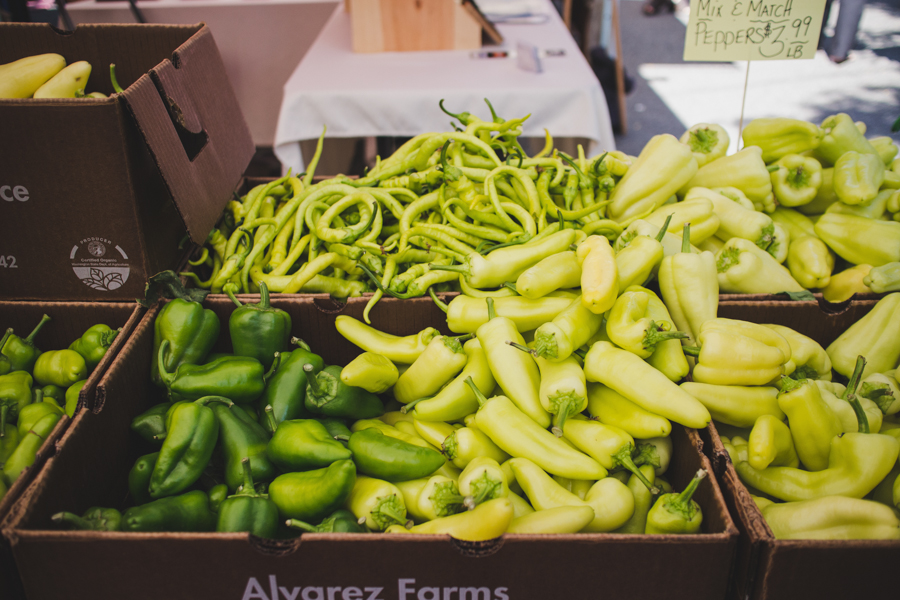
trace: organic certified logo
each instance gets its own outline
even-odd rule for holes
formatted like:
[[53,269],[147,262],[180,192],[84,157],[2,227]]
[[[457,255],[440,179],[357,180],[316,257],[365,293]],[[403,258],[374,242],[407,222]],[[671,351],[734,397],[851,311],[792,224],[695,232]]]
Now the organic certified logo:
[[[97,237],[81,239],[72,249],[70,256],[73,270],[85,285],[99,291],[110,291],[115,290],[123,286],[127,280],[130,273],[130,266],[127,255],[123,249],[108,239]],[[113,248],[116,252],[107,253],[108,248]]]

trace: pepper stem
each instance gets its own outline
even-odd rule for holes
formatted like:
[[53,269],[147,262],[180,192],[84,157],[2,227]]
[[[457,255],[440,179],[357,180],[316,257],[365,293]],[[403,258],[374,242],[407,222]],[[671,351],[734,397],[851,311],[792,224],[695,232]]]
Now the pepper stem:
[[704,469],[699,469],[695,476],[688,485],[677,497],[676,502],[680,503],[683,506],[690,502],[691,498],[698,487],[701,480],[707,476],[708,472]]
[[529,348],[528,347],[510,340],[505,343],[519,350],[527,353],[533,356],[537,356],[537,352],[533,349]]
[[10,338],[14,331],[13,328],[7,328],[2,338],[0,338],[0,354],[2,354],[2,351],[9,338]]
[[437,297],[436,293],[432,287],[429,287],[428,291],[429,295],[437,307],[441,309],[445,313],[447,313],[449,309],[448,304],[444,302],[439,298]]
[[682,253],[691,253],[690,236],[690,223],[686,222],[684,225],[682,238]]
[[5,431],[8,415],[9,409],[9,405],[3,403],[0,407],[0,438],[5,437]]
[[430,269],[431,270],[448,271],[461,273],[465,275],[469,270],[463,265],[445,265],[431,264]]
[[635,447],[633,443],[628,443],[611,456],[618,464],[629,471],[643,484],[647,487],[651,494],[655,495],[659,494],[660,490],[650,482],[640,470],[633,460],[632,457]]
[[297,346],[302,349],[307,351],[311,351],[311,347],[303,340],[297,337],[292,337],[290,343]]
[[564,426],[569,417],[573,407],[574,399],[570,398],[559,401],[557,406],[556,421],[551,429],[552,433],[557,437],[562,437],[564,433]]
[[115,72],[115,64],[111,62],[110,67],[110,75],[111,83],[113,88],[116,93],[121,93],[125,91],[120,85],[117,80]]
[[861,433],[870,433],[870,429],[868,419],[859,401],[857,394],[857,390],[859,386],[862,374],[865,368],[866,360],[862,355],[859,355],[853,372],[848,383],[847,387],[841,399],[848,401],[853,408],[858,421],[858,431]]
[[418,398],[404,405],[400,409],[400,413],[406,414],[413,410],[413,409],[419,402],[433,398],[433,396],[424,397]]
[[255,496],[256,492],[249,458],[245,457],[241,460],[243,475],[243,479],[244,483],[239,491],[239,495]]
[[658,242],[662,242],[662,241],[669,226],[674,213],[670,213],[667,217],[663,225],[655,238]]
[[66,525],[73,529],[82,530],[91,530],[95,529],[91,522],[76,514],[64,511],[55,514],[51,516],[51,520],[58,525]]
[[276,373],[281,361],[281,352],[274,352],[274,358],[273,362],[268,372],[262,377],[267,385],[269,381]]
[[689,336],[685,333],[677,331],[662,331],[657,323],[651,321],[651,327],[646,330],[642,345],[645,350],[653,350],[661,342],[673,339],[687,339]]
[[313,393],[317,397],[325,395],[325,391],[321,386],[317,379],[314,365],[307,363],[303,365],[303,369],[307,374],[307,382]]
[[223,290],[237,307],[243,306],[241,302],[235,297],[236,286],[230,284],[226,284],[223,288]]
[[43,390],[37,387],[32,390],[32,394],[31,403],[36,404],[43,402]]
[[876,403],[884,415],[894,400],[893,392],[888,384],[880,383],[863,382],[859,387],[858,396],[866,398]]
[[685,355],[687,355],[695,357],[699,357],[702,348],[695,346],[684,346],[682,349]]
[[258,305],[260,309],[270,309],[270,297],[268,289],[266,284],[263,280],[259,283],[260,293],[260,301]]
[[289,519],[285,521],[285,525],[291,528],[295,529],[299,529],[307,532],[314,533],[319,532],[318,528],[303,521],[295,519]]
[[44,313],[40,321],[31,333],[24,340],[26,343],[33,344],[33,340],[43,327],[47,323],[51,320],[51,317]]
[[486,298],[486,302],[488,310],[488,319],[489,321],[493,319],[497,316],[495,309],[494,302],[493,298],[490,297]]
[[465,383],[470,387],[478,402],[480,407],[484,406],[488,400],[484,395],[478,388],[470,375],[465,379]]
[[272,433],[274,433],[278,427],[278,423],[274,415],[274,409],[271,404],[267,404],[264,409],[264,415],[270,428]]

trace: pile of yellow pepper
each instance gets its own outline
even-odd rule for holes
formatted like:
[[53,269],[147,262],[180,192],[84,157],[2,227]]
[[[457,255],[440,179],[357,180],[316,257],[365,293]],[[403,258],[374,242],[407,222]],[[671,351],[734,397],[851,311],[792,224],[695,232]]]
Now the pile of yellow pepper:
[[[470,291],[445,304],[448,328],[462,338],[440,336],[433,328],[405,338],[386,335],[349,316],[338,316],[336,329],[364,352],[342,371],[344,382],[391,394],[404,408],[352,428],[378,427],[397,437],[413,436],[445,452],[447,472],[395,485],[414,521],[427,520],[408,531],[461,535],[456,522],[479,523],[479,534],[490,538],[506,531],[551,532],[662,532],[648,525],[662,479],[655,459],[672,451],[667,441],[673,422],[700,429],[713,420],[722,428],[734,465],[760,503],[777,538],[900,539],[900,420],[896,368],[900,358],[900,294],[888,294],[864,317],[827,348],[789,328],[718,317],[718,282],[711,254],[689,252],[690,227],[685,226],[684,251],[664,258],[661,241],[645,236],[644,261],[633,261],[626,249],[616,254],[606,238],[566,228],[535,242],[499,249],[472,263],[466,275]],[[491,482],[489,497],[475,493],[453,516],[434,511],[434,484],[468,480],[467,470],[474,459],[478,475]],[[663,511],[671,521],[681,523],[668,533],[699,531],[700,510],[682,498]],[[490,520],[478,518],[478,502],[508,498],[505,510],[495,501]],[[479,291],[475,283],[507,281],[517,290]],[[655,270],[661,295],[644,286]],[[585,509],[542,513],[567,506],[592,507],[593,515]],[[846,387],[832,381],[833,371],[850,380]],[[384,526],[387,531],[407,531],[402,525]],[[695,529],[679,528],[696,519]]]

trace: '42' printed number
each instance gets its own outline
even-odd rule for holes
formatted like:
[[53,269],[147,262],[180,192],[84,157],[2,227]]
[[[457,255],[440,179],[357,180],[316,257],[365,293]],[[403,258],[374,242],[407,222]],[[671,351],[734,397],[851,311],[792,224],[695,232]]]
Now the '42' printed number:
[[18,268],[15,257],[11,255],[8,256],[0,255],[0,268]]

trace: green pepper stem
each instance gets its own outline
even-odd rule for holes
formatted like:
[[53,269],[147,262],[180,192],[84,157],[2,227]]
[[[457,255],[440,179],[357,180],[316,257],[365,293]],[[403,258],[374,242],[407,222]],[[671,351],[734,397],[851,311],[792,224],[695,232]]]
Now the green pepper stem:
[[257,496],[256,492],[249,458],[243,457],[241,461],[243,476],[243,485],[238,491],[238,495],[247,496]]
[[120,85],[117,80],[115,72],[115,64],[111,63],[109,68],[110,70],[110,75],[111,83],[113,88],[116,93],[123,93],[124,89]]
[[314,365],[307,363],[302,367],[307,374],[307,382],[312,391],[314,396],[319,397],[323,396],[325,392],[318,381]]
[[260,297],[259,308],[264,309],[270,309],[270,297],[268,289],[266,284],[263,280],[259,283],[260,293]]
[[686,222],[683,229],[682,253],[691,253],[690,238],[690,223]]
[[319,532],[319,529],[317,527],[296,519],[289,519],[285,521],[285,525],[291,528],[298,529],[308,532],[315,533]]
[[432,287],[429,287],[428,291],[429,295],[435,304],[439,308],[445,313],[447,313],[449,309],[448,304],[444,302],[439,298],[437,297],[436,293]]
[[276,373],[281,361],[281,352],[275,352],[273,362],[270,368],[263,378],[267,385],[270,380]]
[[[658,242],[662,242],[662,241],[669,226],[674,213],[670,213],[667,217],[663,225],[655,238]],[[682,251],[684,252],[684,248]]]
[[533,356],[537,356],[537,352],[533,349],[529,348],[528,347],[510,340],[505,343],[519,350],[527,353]]
[[426,397],[418,398],[404,405],[400,409],[400,413],[406,414],[413,410],[413,409],[419,402],[433,398],[433,396],[428,396]]
[[37,404],[43,402],[43,389],[35,387],[32,391],[31,404]]
[[842,398],[850,403],[854,410],[858,421],[858,431],[862,433],[870,433],[870,429],[868,419],[862,406],[858,399],[857,392],[866,363],[866,359],[861,355],[858,355],[855,367]]
[[331,436],[336,440],[342,442],[348,442],[350,438],[351,437],[343,434],[338,434],[340,435]]
[[86,519],[73,513],[62,511],[51,516],[51,520],[58,525],[66,525],[73,529],[82,530],[92,530],[96,528]]
[[264,409],[264,417],[267,421],[272,433],[274,433],[278,427],[278,423],[274,415],[274,409],[271,404],[267,404]]
[[7,328],[2,338],[0,338],[0,354],[2,354],[2,351],[6,343],[13,333],[13,328]]
[[691,499],[694,493],[698,487],[701,480],[707,476],[708,472],[704,469],[699,469],[695,476],[688,485],[677,497],[676,502],[683,506],[687,504]]
[[295,345],[301,349],[308,351],[311,351],[311,347],[303,340],[297,337],[292,337],[291,341],[290,341],[292,345]]
[[562,437],[564,433],[564,426],[570,415],[571,410],[573,406],[573,399],[566,399],[559,402],[558,404],[556,416],[556,421],[550,431],[557,437]]
[[430,270],[435,270],[456,272],[464,274],[464,275],[468,273],[468,269],[466,266],[457,264],[451,265],[445,265],[433,264],[430,266]]
[[484,406],[488,401],[484,394],[481,392],[474,382],[471,376],[469,376],[465,379],[465,383],[470,387],[476,398],[478,402],[480,407]]
[[660,489],[653,485],[640,470],[633,460],[632,457],[635,447],[633,443],[628,443],[618,450],[612,457],[618,464],[632,473],[641,483],[647,487],[651,494],[655,495],[659,494]]
[[684,354],[695,357],[699,357],[701,351],[701,347],[691,346],[684,346],[682,349]]
[[237,307],[243,306],[241,302],[236,298],[235,294],[236,286],[230,284],[226,284],[223,288],[223,290]]
[[495,310],[494,301],[492,297],[487,297],[486,302],[488,310],[488,321],[493,320],[497,315]]
[[798,388],[802,386],[806,379],[796,379],[792,377],[784,376],[780,379],[781,388],[781,392],[786,393]]
[[219,402],[227,405],[229,408],[235,404],[234,402],[227,398],[223,396],[210,395],[202,397],[193,402],[200,405],[205,406],[213,402]]
[[471,115],[468,113],[461,113],[457,114],[449,112],[443,105],[444,99],[439,100],[439,107],[443,112],[449,116],[458,120],[466,126],[471,119]]
[[495,111],[490,101],[487,98],[483,98],[488,107],[490,111],[494,122],[499,124],[505,121],[499,117]]
[[519,294],[519,293],[515,284],[516,283],[510,282],[505,282],[503,285],[517,294]]
[[672,339],[686,339],[690,336],[682,332],[676,331],[663,331],[657,328],[660,326],[655,322],[651,322],[651,327],[646,330],[643,342],[643,348],[650,350],[654,349],[659,343]]
[[24,341],[29,344],[33,346],[33,341],[36,336],[44,326],[47,323],[51,320],[51,317],[44,313],[40,321],[31,333],[26,337]]
[[780,170],[782,166],[777,164],[773,164],[766,167],[766,168],[769,173],[772,173]]

